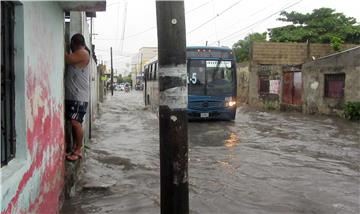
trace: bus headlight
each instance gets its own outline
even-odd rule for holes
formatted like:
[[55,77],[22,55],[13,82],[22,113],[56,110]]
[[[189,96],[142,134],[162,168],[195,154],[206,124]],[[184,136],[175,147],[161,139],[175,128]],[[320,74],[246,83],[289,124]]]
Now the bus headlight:
[[236,101],[226,101],[225,103],[225,107],[232,107],[236,106]]

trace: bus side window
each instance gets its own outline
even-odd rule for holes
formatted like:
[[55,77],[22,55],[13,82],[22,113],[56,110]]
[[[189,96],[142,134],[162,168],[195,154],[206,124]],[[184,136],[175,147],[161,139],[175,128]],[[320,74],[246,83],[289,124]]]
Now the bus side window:
[[152,80],[153,72],[153,64],[150,65],[149,79]]
[[[160,71],[159,70],[159,64],[157,62],[157,71]],[[158,80],[158,76],[157,74],[157,78]],[[157,72],[157,73],[158,73],[159,72]]]
[[149,81],[148,73],[148,69],[149,68],[145,67],[145,74],[144,74],[146,82],[148,79]]
[[159,64],[155,63],[154,76],[154,80],[157,80],[157,77],[158,65]]

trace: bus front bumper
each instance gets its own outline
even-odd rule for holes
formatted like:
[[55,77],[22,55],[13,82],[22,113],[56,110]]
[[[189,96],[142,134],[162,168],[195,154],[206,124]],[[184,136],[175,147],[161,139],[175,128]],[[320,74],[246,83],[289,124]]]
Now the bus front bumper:
[[221,109],[209,111],[205,111],[188,109],[187,111],[188,115],[188,119],[192,121],[195,120],[235,120],[236,108],[227,108],[225,109]]

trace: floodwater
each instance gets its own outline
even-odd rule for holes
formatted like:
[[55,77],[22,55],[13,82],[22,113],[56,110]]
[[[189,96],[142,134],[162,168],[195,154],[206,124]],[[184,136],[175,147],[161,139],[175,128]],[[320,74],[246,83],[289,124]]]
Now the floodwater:
[[[330,214],[335,213],[360,214],[360,174],[359,170],[360,156],[360,130],[359,123],[353,123],[335,118],[320,116],[310,116],[294,113],[265,112],[243,107],[238,109],[236,121],[232,122],[201,122],[189,123],[189,188],[191,213],[232,213],[265,213],[319,213]],[[80,187],[77,196],[65,202],[63,213],[160,213],[160,186],[158,120],[156,115],[144,107],[141,92],[116,92],[114,97],[109,97],[102,106],[100,118],[95,122],[92,141],[88,147],[86,161]]]

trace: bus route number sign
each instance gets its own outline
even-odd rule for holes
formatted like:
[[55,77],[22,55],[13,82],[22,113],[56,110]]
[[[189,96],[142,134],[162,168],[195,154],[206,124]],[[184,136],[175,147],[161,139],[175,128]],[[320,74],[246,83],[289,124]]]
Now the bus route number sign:
[[197,82],[197,73],[192,73],[189,77],[188,75],[187,82],[188,84],[192,83],[194,86]]

